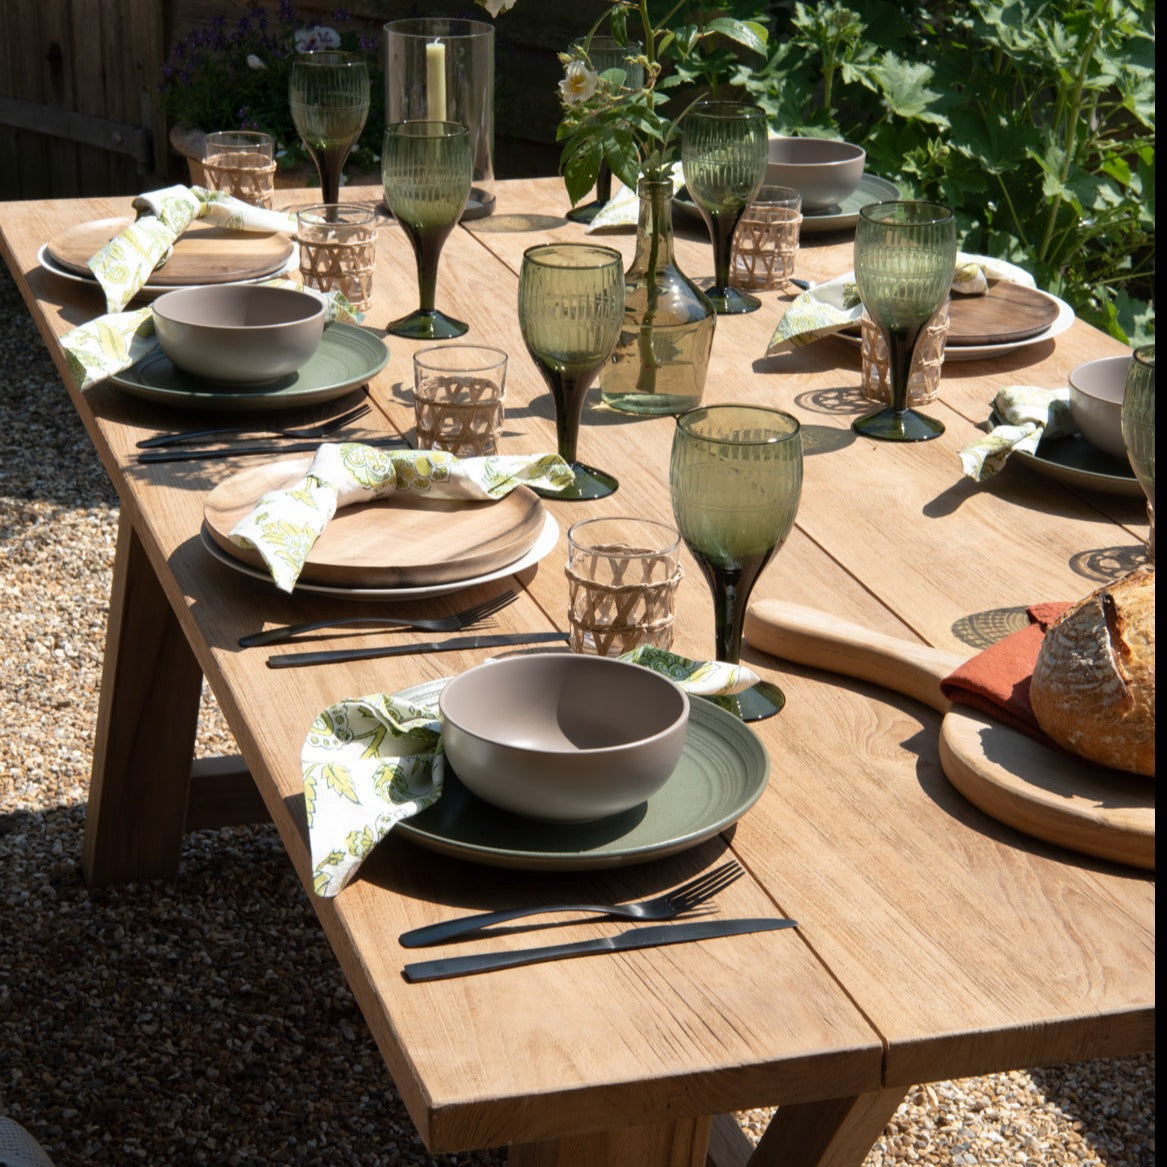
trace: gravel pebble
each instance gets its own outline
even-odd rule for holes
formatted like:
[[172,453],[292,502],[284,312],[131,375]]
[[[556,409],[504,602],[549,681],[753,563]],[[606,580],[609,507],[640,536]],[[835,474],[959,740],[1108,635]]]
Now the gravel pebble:
[[[5,663],[0,770],[0,1110],[27,1128],[62,1167],[84,1164],[231,1167],[293,1164],[314,1167],[502,1167],[503,1150],[431,1156],[415,1132],[271,826],[189,834],[177,882],[90,890],[80,876],[80,857],[118,503],[5,267],[0,271],[0,653]],[[941,1164],[975,1167],[1151,1167],[1155,1160],[1155,1060],[1152,1054],[917,1086],[907,1096],[863,1167]],[[204,756],[234,752],[231,735],[209,694],[204,694],[197,747]],[[772,1112],[754,1110],[737,1117],[755,1143]]]

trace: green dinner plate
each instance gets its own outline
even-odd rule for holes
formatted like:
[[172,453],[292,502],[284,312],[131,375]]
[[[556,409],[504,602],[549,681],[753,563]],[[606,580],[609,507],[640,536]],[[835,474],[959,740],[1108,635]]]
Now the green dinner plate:
[[205,380],[178,370],[160,350],[151,353],[126,370],[109,378],[112,383],[130,395],[177,408],[232,412],[262,412],[292,409],[332,400],[364,384],[386,365],[389,353],[380,336],[356,326],[333,322],[324,329],[321,343],[307,363],[294,373],[265,385],[211,386]]
[[[537,870],[580,870],[629,866],[691,849],[737,821],[758,800],[769,778],[769,757],[755,734],[734,716],[697,697],[692,702],[687,738],[680,763],[666,784],[646,802],[626,812],[589,824],[558,825],[536,822],[498,809],[472,795],[448,769],[443,794],[434,806],[394,827],[394,832],[429,850],[490,866]],[[436,706],[445,679],[403,689],[401,696],[417,704]]]
[[[899,188],[888,180],[866,173],[861,179],[856,191],[839,206],[816,212],[804,212],[800,232],[801,236],[848,229],[855,226],[860,209],[866,205],[877,202],[897,200],[900,196]],[[674,213],[679,212],[690,225],[704,226],[699,209],[683,187],[673,200]]]

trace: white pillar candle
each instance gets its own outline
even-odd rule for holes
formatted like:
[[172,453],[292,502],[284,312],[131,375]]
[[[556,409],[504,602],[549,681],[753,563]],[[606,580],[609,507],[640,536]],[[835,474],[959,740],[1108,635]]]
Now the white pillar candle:
[[445,73],[446,52],[444,44],[440,41],[434,41],[426,44],[427,108],[427,120],[436,121],[447,121]]

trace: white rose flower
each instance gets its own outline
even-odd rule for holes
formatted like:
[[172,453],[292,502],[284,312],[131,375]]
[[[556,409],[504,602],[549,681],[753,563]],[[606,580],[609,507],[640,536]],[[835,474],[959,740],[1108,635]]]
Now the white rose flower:
[[559,90],[562,100],[568,104],[575,104],[586,100],[594,94],[598,79],[598,73],[589,69],[583,61],[573,60],[567,64],[565,77],[559,84]]
[[492,18],[497,16],[501,13],[510,10],[516,2],[516,0],[479,0],[482,6],[486,8]]
[[266,69],[266,65],[264,61],[255,54],[247,54],[246,61],[249,68],[256,71],[260,71]]
[[338,48],[341,44],[341,37],[335,30],[326,26],[318,25],[310,28],[297,30],[294,36],[295,47],[297,52],[307,52]]

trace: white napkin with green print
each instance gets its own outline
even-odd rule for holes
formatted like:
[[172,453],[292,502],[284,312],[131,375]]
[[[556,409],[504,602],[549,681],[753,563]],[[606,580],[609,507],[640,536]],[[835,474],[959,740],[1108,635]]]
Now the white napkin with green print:
[[222,227],[242,231],[296,233],[296,218],[285,213],[254,206],[224,193],[197,187],[177,185],[139,195],[132,204],[137,218],[90,259],[87,264],[106,294],[108,313],[120,312],[146,284],[152,272],[169,257],[175,241],[196,219],[205,219]]
[[427,495],[435,499],[498,500],[521,485],[559,491],[575,481],[570,465],[557,455],[501,455],[461,459],[443,451],[392,450],[350,442],[324,444],[319,448],[303,478],[289,488],[267,492],[244,518],[229,532],[229,538],[239,546],[258,550],[279,589],[291,593],[311,550],[338,507],[384,498],[398,490]]
[[[107,314],[76,328],[60,339],[68,365],[78,388],[82,390],[128,368],[159,349],[152,308],[147,307]],[[339,321],[357,324],[364,318],[339,290],[324,293],[283,277],[265,281],[264,285],[298,290],[322,300],[326,307],[326,322]]]
[[[852,271],[804,291],[790,303],[777,326],[767,347],[767,356],[804,346],[858,324],[862,318],[863,306]],[[1017,266],[988,257],[960,252],[957,257],[951,291],[952,295],[977,295],[986,293],[990,281],[1007,281],[1035,287],[1033,277]]]
[[1034,453],[1042,439],[1068,436],[1078,432],[1070,411],[1068,387],[1052,390],[1031,386],[1012,386],[998,392],[992,405],[999,421],[988,434],[961,450],[959,455],[964,475],[976,481],[984,481],[999,473],[1009,456],[1016,451]]
[[[438,708],[415,705],[397,695],[379,693],[337,702],[317,715],[303,744],[301,758],[313,876],[313,888],[320,897],[333,897],[343,889],[378,842],[401,820],[414,816],[434,804],[442,795],[445,765]],[[705,696],[734,694],[758,682],[758,677],[748,667],[717,662],[697,662],[664,650],[642,646],[620,658],[664,673],[691,694]]]

